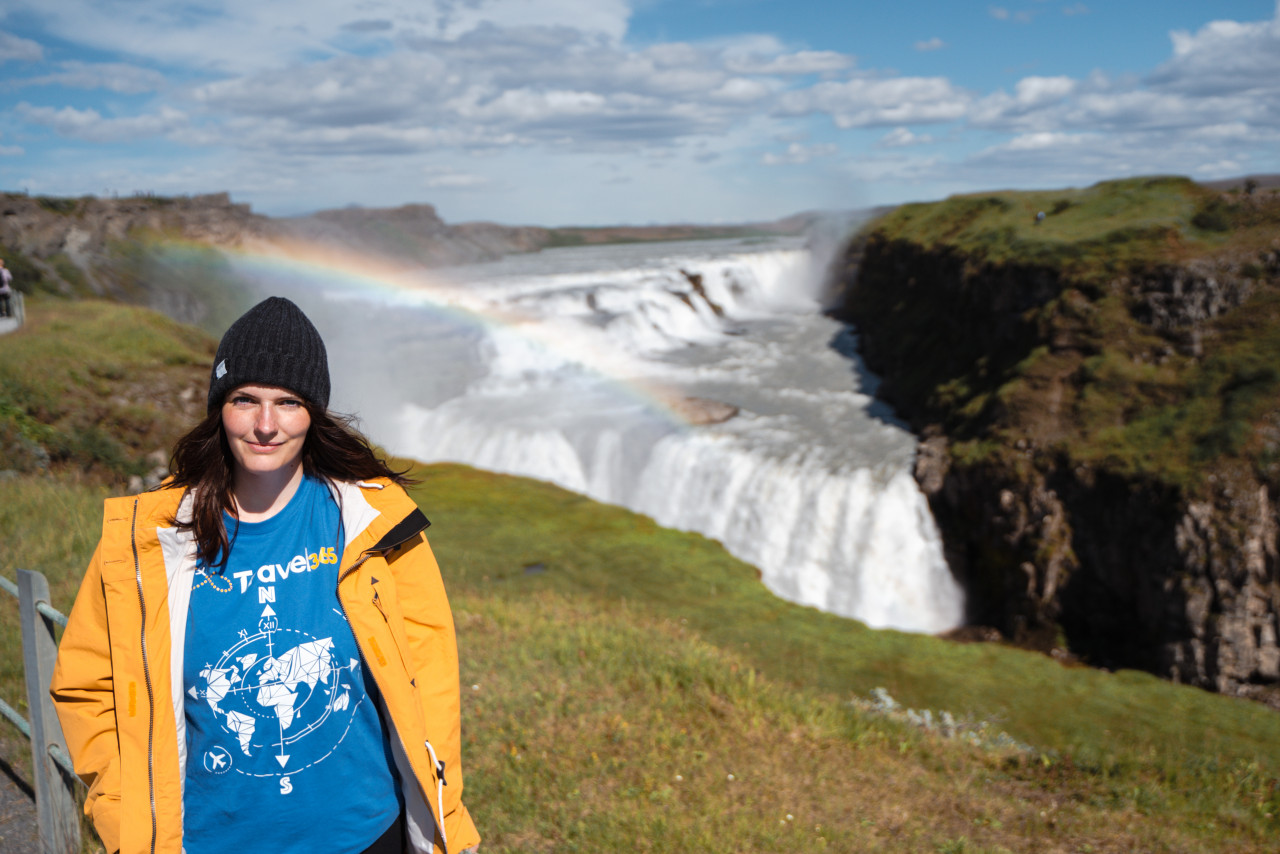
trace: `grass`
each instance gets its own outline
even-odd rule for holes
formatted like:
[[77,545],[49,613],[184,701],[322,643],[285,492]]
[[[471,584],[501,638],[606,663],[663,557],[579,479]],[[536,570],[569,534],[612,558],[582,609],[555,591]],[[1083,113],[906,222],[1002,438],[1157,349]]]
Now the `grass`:
[[47,279],[39,267],[24,253],[17,248],[0,243],[0,258],[4,259],[5,265],[11,272],[13,279],[13,286],[30,298],[32,294],[55,294],[59,292],[56,283]]
[[1254,200],[1228,200],[1182,176],[1152,176],[1102,182],[1086,188],[1039,191],[1013,191],[954,196],[942,202],[903,205],[879,220],[876,227],[885,234],[929,248],[952,247],[979,263],[1050,265],[1077,279],[1127,272],[1132,267],[1196,256],[1208,250],[1267,248],[1265,230],[1274,228],[1279,217],[1272,194],[1260,195]]
[[[1049,658],[1017,650],[881,631],[777,600],[762,587],[752,569],[697,535],[659,529],[645,518],[540,483],[447,465],[420,467],[415,497],[433,519],[432,542],[446,574],[459,631],[469,801],[491,851],[606,851],[628,846],[657,851],[764,849],[1042,851],[1265,851],[1280,828],[1280,717],[1264,707],[1166,683],[1145,675],[1063,667]],[[30,475],[0,484],[0,571],[40,566],[50,578],[55,604],[66,611],[96,537],[103,488],[66,476]],[[1034,752],[974,747],[869,711],[862,702],[879,685],[903,704],[985,721],[1031,746]],[[21,706],[17,669],[7,660],[0,671],[0,697]],[[3,611],[5,649],[17,649],[11,607]],[[24,768],[22,756],[3,760]]]
[[159,451],[163,456],[183,429],[203,414],[204,393],[215,344],[208,337],[151,311],[98,300],[66,301],[36,296],[27,303],[27,325],[0,340],[0,467],[22,471],[42,470],[49,467],[101,471],[121,480],[141,474],[156,464],[147,457]]
[[[1280,446],[1269,431],[1280,386],[1280,289],[1266,259],[1280,230],[1280,193],[1223,196],[1181,177],[1149,177],[1106,182],[1085,189],[980,194],[897,208],[876,222],[866,236],[867,253],[850,313],[864,327],[868,361],[885,375],[884,390],[916,426],[939,423],[951,438],[966,444],[966,460],[981,440],[997,435],[1021,436],[1048,453],[1105,470],[1195,491],[1215,466],[1241,464],[1273,483]],[[1213,273],[1221,286],[1248,289],[1242,303],[1192,325],[1158,328],[1148,317],[1154,310],[1138,283],[1164,280],[1175,266],[1206,259],[1225,265]],[[999,456],[1003,446],[993,442],[986,449]]]
[[[1061,754],[1160,751],[1162,744],[1181,743],[1193,735],[1215,756],[1226,761],[1280,756],[1266,740],[1280,735],[1280,717],[1254,704],[1213,697],[1131,671],[1116,675],[1086,668],[1064,668],[1046,657],[996,645],[969,645],[900,632],[871,630],[859,623],[780,601],[764,590],[752,567],[727,557],[716,542],[657,527],[651,520],[544,484],[478,472],[459,466],[438,465],[423,469],[424,482],[413,493],[430,518],[435,507],[449,516],[432,527],[434,543],[455,584],[518,600],[541,591],[592,598],[602,608],[627,605],[685,625],[722,649],[733,651],[770,679],[795,689],[813,689],[833,695],[866,694],[879,685],[903,703],[920,708],[946,709],[996,721],[1014,737]],[[1135,687],[1154,703],[1148,714],[1134,718],[1131,705]],[[529,574],[522,567],[541,563],[545,571]],[[1010,687],[1010,683],[1035,684],[1034,692]],[[1225,709],[1245,715],[1232,725]],[[494,517],[512,520],[495,528]],[[1176,714],[1156,714],[1155,709],[1177,710]],[[1045,715],[1045,709],[1062,709],[1062,714]]]
[[[844,851],[1268,851],[1280,829],[1280,716],[1262,706],[1167,683],[1143,674],[1065,667],[1045,656],[995,645],[968,645],[867,627],[776,599],[759,582],[757,572],[702,536],[659,528],[647,518],[541,483],[448,465],[417,467],[414,497],[433,521],[431,537],[450,591],[459,632],[468,802],[492,852],[821,850]],[[65,465],[0,479],[0,573],[35,567],[49,577],[55,607],[68,610],[98,533],[101,499],[114,488],[105,468]],[[95,383],[96,395],[124,394],[135,375],[188,364],[207,345],[198,334],[141,313],[114,339],[104,307],[24,329],[27,347],[49,353],[36,385],[59,383],[76,395],[73,373]],[[917,726],[868,702],[879,687],[905,706],[1007,733],[1030,748],[982,747]],[[24,709],[17,659],[16,604],[0,601],[0,697]],[[56,340],[77,347],[94,339],[130,362],[91,378],[74,359],[53,360]],[[25,746],[5,734],[0,760],[25,774]],[[17,410],[38,425],[43,409]]]

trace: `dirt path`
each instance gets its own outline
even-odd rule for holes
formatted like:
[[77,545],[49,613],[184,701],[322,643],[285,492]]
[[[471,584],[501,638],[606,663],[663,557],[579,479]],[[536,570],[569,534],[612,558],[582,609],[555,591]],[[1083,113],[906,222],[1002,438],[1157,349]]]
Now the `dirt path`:
[[12,738],[0,733],[0,854],[39,854],[38,836],[34,797],[30,782],[8,763],[7,758],[14,755],[14,750],[26,750],[26,743],[18,737]]

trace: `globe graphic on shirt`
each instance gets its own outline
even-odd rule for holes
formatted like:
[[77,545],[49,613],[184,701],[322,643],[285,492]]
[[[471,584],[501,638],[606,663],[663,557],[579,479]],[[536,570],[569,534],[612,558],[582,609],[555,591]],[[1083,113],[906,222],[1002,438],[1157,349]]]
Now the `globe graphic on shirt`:
[[255,776],[275,776],[297,772],[326,758],[348,730],[352,714],[352,685],[360,676],[358,659],[337,660],[331,638],[315,638],[296,630],[279,628],[270,605],[264,611],[255,635],[242,630],[238,642],[225,651],[217,662],[205,666],[188,692],[194,699],[207,702],[225,733],[232,738],[242,758],[235,762],[230,750],[214,749],[204,759],[208,770],[218,773],[232,769]]

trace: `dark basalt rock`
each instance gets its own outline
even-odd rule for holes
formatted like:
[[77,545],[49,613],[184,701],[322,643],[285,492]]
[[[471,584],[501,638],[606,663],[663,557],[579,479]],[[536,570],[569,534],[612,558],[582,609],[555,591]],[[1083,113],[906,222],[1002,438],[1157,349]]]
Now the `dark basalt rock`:
[[[948,563],[968,594],[967,638],[991,636],[1106,668],[1135,668],[1218,692],[1259,699],[1280,709],[1280,482],[1236,454],[1206,459],[1192,481],[1164,478],[1079,451],[1083,427],[1066,401],[1080,394],[1087,362],[1110,346],[1090,324],[1097,300],[1110,293],[1128,301],[1133,328],[1111,333],[1163,340],[1190,359],[1204,358],[1218,321],[1250,310],[1255,294],[1280,285],[1280,253],[1163,264],[1101,282],[1069,281],[1048,265],[1012,262],[990,265],[946,246],[928,248],[875,234],[852,245],[839,313],[856,324],[866,365],[883,378],[881,393],[922,436],[915,473],[941,528]],[[1001,391],[1034,351],[1049,354],[1062,366],[1055,375],[1023,376],[1022,397],[1012,403]],[[971,396],[953,401],[944,391],[965,388]],[[1273,422],[1280,426],[1280,401],[1275,401]]]

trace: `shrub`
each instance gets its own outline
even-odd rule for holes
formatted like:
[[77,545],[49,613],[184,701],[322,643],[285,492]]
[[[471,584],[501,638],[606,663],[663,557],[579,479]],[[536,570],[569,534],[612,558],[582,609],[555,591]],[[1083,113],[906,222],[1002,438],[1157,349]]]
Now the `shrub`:
[[1192,218],[1192,223],[1195,227],[1205,231],[1218,232],[1225,232],[1230,230],[1232,225],[1230,207],[1220,199],[1214,199],[1200,208]]
[[39,205],[49,211],[61,215],[70,215],[75,211],[79,200],[74,198],[40,196],[35,199]]

